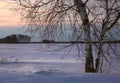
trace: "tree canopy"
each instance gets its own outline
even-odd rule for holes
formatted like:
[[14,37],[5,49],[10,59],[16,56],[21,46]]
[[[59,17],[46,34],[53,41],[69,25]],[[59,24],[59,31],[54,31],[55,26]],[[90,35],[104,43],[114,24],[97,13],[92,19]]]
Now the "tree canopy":
[[[16,10],[22,15],[23,19],[24,22],[29,26],[28,30],[34,33],[38,32],[41,37],[40,41],[46,39],[50,40],[61,41],[76,41],[77,47],[79,41],[84,41],[85,43],[85,49],[86,65],[85,71],[88,72],[103,72],[102,68],[103,64],[103,62],[105,62],[109,63],[110,58],[114,57],[109,53],[112,52],[116,52],[113,54],[117,55],[114,58],[117,58],[119,55],[118,51],[113,50],[115,47],[109,43],[109,41],[116,40],[120,39],[120,33],[119,35],[120,27],[120,0],[13,0],[13,2],[17,4],[16,8],[14,9]],[[93,53],[94,49],[95,47],[96,53]],[[92,44],[94,43],[91,42],[96,41],[97,43]],[[107,41],[107,45],[103,43]],[[78,47],[78,52],[80,51]]]

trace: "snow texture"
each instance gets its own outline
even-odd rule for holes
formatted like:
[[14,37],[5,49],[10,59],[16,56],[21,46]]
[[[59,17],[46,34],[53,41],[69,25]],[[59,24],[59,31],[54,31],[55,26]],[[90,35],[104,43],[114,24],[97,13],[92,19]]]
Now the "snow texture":
[[[118,70],[116,65],[116,69],[112,70],[113,72],[101,74],[94,74],[90,73],[88,74],[84,73],[84,59],[76,60],[77,57],[76,54],[76,49],[73,49],[71,53],[63,59],[61,59],[66,51],[67,50],[57,51],[56,52],[50,51],[47,52],[40,49],[42,48],[40,45],[36,44],[0,44],[0,60],[4,60],[4,61],[0,63],[0,83],[120,83],[120,75],[119,68]],[[120,66],[119,63],[118,65]]]

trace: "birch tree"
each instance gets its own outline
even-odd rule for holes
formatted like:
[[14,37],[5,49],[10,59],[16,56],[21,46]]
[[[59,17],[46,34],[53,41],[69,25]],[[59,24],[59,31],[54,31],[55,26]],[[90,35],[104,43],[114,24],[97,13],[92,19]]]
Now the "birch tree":
[[[104,51],[103,53],[104,48],[102,47],[104,46],[103,44],[105,41],[105,36],[118,22],[119,24],[120,12],[119,8],[120,10],[119,0],[73,0],[14,0],[15,4],[17,4],[16,8],[13,9],[17,10],[22,16],[25,23],[30,26],[29,27],[28,30],[34,33],[39,32],[40,37],[41,35],[41,40],[45,39],[52,40],[56,40],[61,42],[64,41],[71,42],[71,44],[78,44],[76,45],[80,45],[77,43],[82,40],[83,42],[84,40],[84,51],[86,63],[85,64],[85,72],[102,72],[101,66],[103,62],[102,60],[104,56],[103,57]],[[93,53],[94,50],[93,45],[95,45],[97,49],[97,53],[95,54],[96,58],[97,56],[96,61]],[[96,37],[97,44],[93,44],[93,37]],[[97,28],[99,24],[101,28]],[[97,9],[99,9],[100,10],[96,12]],[[68,33],[72,35],[68,36]],[[73,43],[72,42],[72,41],[76,41]],[[78,52],[80,51],[78,48]],[[70,37],[71,39],[67,38]],[[96,62],[94,62],[95,59]]]
[[[114,29],[117,28],[119,29],[117,30],[120,30],[118,25],[118,27],[114,27],[118,22],[119,24],[120,12],[120,4],[119,6],[120,2],[119,0],[98,0],[98,4],[99,2],[98,6],[100,10],[101,8],[102,14],[101,12],[102,17],[101,19],[100,17],[101,17],[99,14],[98,17],[99,18],[100,18],[101,22],[99,20],[99,22],[101,25],[102,23],[101,28],[98,39],[99,43],[98,41],[98,51],[96,61],[96,71],[98,72],[102,72],[102,67],[101,67],[103,63],[103,58],[106,58],[107,61],[110,61],[108,60],[107,59],[105,55],[105,52],[103,51],[104,49],[104,44],[105,46],[104,42],[108,40],[105,39],[106,33],[107,35],[109,31]],[[110,33],[108,34],[112,36],[114,34],[110,34]],[[111,46],[111,44],[108,46],[112,48]],[[110,49],[112,50],[114,49]]]
[[84,31],[84,41],[86,42],[85,45],[85,54],[86,58],[85,71],[88,72],[95,72],[93,61],[92,48],[91,44],[90,41],[91,43],[90,29],[90,25],[87,12],[86,10],[86,6],[87,0],[84,4],[82,0],[74,0],[74,1],[76,8],[77,11],[81,18],[82,24]]

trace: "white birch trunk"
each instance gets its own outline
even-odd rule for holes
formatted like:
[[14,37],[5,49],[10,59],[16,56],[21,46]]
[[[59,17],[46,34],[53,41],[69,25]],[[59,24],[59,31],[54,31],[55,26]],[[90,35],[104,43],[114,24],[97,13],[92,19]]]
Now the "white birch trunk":
[[87,12],[86,11],[86,7],[82,0],[74,0],[74,2],[76,6],[77,12],[78,12],[80,16],[82,21],[82,25],[84,30],[84,34],[85,46],[85,51],[86,61],[85,68],[85,72],[95,72],[94,66],[94,62],[92,61],[94,61],[92,53],[92,46],[90,42],[91,42],[90,29],[89,21]]

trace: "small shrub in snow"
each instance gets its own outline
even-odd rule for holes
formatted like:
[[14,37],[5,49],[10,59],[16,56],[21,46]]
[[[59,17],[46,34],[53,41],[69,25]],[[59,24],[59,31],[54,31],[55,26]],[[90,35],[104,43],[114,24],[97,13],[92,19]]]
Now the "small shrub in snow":
[[15,61],[13,62],[17,63],[19,59],[15,59]]
[[0,63],[7,63],[8,61],[8,59],[6,58],[1,58]]

